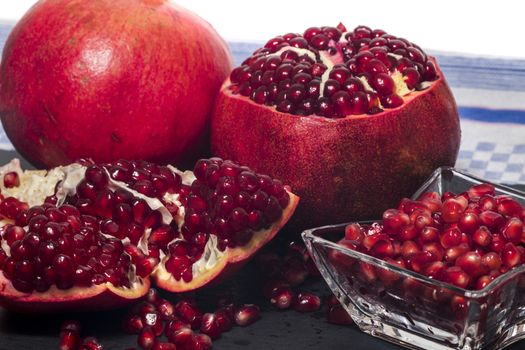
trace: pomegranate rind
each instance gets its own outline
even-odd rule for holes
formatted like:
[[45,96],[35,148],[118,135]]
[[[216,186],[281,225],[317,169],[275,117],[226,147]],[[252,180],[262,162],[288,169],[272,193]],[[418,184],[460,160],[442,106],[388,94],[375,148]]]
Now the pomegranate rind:
[[[40,1],[34,5],[12,30],[5,45],[0,78],[0,117],[6,132],[16,149],[36,167],[45,168],[72,162],[80,158],[91,157],[99,163],[123,158],[189,165],[209,152],[208,129],[213,103],[221,84],[232,69],[232,58],[228,46],[211,25],[190,11],[168,0],[148,1],[109,0],[90,1],[59,0],[55,1]],[[89,16],[89,25],[77,26],[85,20]],[[38,74],[33,70],[39,66]]]
[[319,116],[300,116],[279,112],[274,107],[257,104],[246,97],[234,94],[229,90],[230,80],[225,81],[217,98],[211,128],[211,142],[214,155],[233,160],[246,165],[258,172],[277,178],[290,185],[301,199],[301,205],[289,224],[298,232],[305,228],[377,217],[386,209],[394,206],[400,198],[411,195],[434,169],[440,166],[453,166],[458,154],[461,136],[458,112],[455,101],[448,85],[434,58],[428,57],[435,64],[439,78],[431,83],[427,89],[406,95],[402,106],[371,115],[351,115],[338,119],[331,119]]
[[144,296],[148,291],[151,284],[149,279],[139,279],[133,284],[132,288],[124,288],[116,287],[109,283],[83,288],[84,287],[75,287],[65,290],[60,290],[53,286],[47,291],[43,293],[36,292],[28,293],[23,293],[15,289],[9,281],[0,270],[0,305],[8,310],[20,312],[31,313],[39,312],[44,313],[66,311],[95,311],[113,309],[119,308],[130,304]]
[[288,206],[284,209],[280,219],[265,230],[254,233],[254,237],[245,246],[233,248],[227,248],[222,256],[212,268],[201,274],[193,276],[192,282],[177,281],[165,268],[164,264],[160,264],[151,276],[156,284],[156,285],[165,290],[173,292],[187,292],[196,290],[221,282],[245,265],[257,251],[274,238],[282,227],[288,222],[294,213],[299,203],[299,197],[289,191],[290,200]]

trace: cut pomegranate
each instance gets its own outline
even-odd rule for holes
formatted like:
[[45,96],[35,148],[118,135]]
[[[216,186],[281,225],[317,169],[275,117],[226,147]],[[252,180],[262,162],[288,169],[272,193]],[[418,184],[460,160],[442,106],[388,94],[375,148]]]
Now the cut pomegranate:
[[[1,226],[0,231],[0,302],[8,308],[47,311],[119,307],[148,293],[150,274],[160,288],[178,292],[191,291],[221,280],[239,268],[260,248],[271,240],[292,214],[299,200],[280,181],[256,173],[233,162],[213,158],[197,162],[194,172],[182,172],[170,166],[160,166],[142,161],[126,161],[97,165],[88,162],[55,168],[46,172],[21,170],[16,160],[0,169],[0,175],[15,172],[20,180],[19,187],[1,187],[5,199],[0,201]],[[170,303],[153,295],[147,296],[158,305],[158,311],[144,316],[142,323],[158,335],[162,332],[156,320],[171,318],[175,310]],[[231,200],[231,207],[224,206],[224,199]],[[138,325],[130,325],[130,330],[138,331]]]
[[[440,197],[436,192],[423,193],[417,201],[402,199],[397,209],[389,209],[384,212],[382,221],[364,225],[356,223],[349,224],[345,229],[345,237],[338,242],[340,246],[372,255],[400,268],[407,268],[431,278],[449,283],[463,289],[482,289],[489,285],[497,276],[525,263],[524,224],[521,215],[525,210],[523,205],[509,196],[495,194],[495,189],[493,185],[485,183],[473,186],[465,192],[458,194],[447,192]],[[349,274],[357,273],[358,277],[368,282],[379,280],[386,286],[392,286],[402,279],[399,275],[386,269],[375,268],[370,264],[362,262],[355,264],[356,260],[333,248],[327,255],[333,265]],[[362,240],[348,241],[346,236],[357,237],[363,235]],[[461,311],[463,307],[461,303],[455,303],[452,307]],[[409,292],[412,285],[403,287]],[[420,219],[427,216],[432,219]],[[416,229],[416,223],[422,225]],[[408,220],[402,216],[407,215]]]
[[[304,228],[344,222],[348,217],[366,219],[377,215],[400,198],[409,194],[438,166],[453,165],[459,148],[460,132],[457,111],[453,97],[434,58],[425,54],[417,45],[381,31],[373,46],[364,43],[372,40],[372,30],[360,35],[363,25],[350,31],[341,25],[336,27],[309,28],[302,34],[279,36],[271,39],[232,71],[218,95],[212,120],[211,141],[214,154],[246,163],[256,169],[286,180],[302,198],[302,203],[293,221],[297,227]],[[397,230],[395,221],[406,219],[392,217],[392,233]],[[245,135],[240,138],[231,135]]]

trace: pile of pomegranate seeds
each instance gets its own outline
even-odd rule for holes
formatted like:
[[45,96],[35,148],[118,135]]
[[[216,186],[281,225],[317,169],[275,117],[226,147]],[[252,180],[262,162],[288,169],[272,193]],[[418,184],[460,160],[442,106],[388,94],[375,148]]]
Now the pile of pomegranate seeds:
[[398,38],[381,30],[373,30],[365,26],[359,26],[350,32],[340,23],[337,27],[310,27],[302,35],[291,33],[276,37],[268,41],[264,47],[257,50],[238,67],[233,70],[230,76],[232,93],[246,96],[256,103],[275,107],[278,111],[299,115],[309,115],[314,114],[331,118],[337,118],[349,115],[380,113],[384,108],[396,108],[404,103],[404,96],[414,91],[425,89],[430,83],[438,78],[434,62],[416,45],[402,38]]
[[[447,192],[441,196],[435,192],[424,193],[418,200],[403,199],[397,209],[389,209],[384,212],[382,221],[367,225],[351,224],[346,227],[345,236],[339,243],[351,249],[358,250],[397,265],[425,275],[436,280],[443,281],[465,289],[482,289],[497,277],[515,267],[525,263],[525,207],[509,195],[496,195],[494,186],[487,183],[473,186],[466,192],[458,194]],[[370,265],[362,264],[362,272],[372,281],[378,278],[385,283],[392,283],[392,277],[387,272],[375,274]],[[334,251],[329,255],[333,262],[344,268],[350,268],[354,261]]]
[[151,288],[145,300],[136,305],[126,317],[123,323],[123,327],[126,332],[132,334],[138,334],[137,343],[142,349],[149,350],[163,349],[167,350],[172,349],[203,350],[211,348],[213,340],[219,338],[221,334],[230,330],[234,325],[241,326],[248,326],[260,318],[260,311],[258,306],[251,304],[237,306],[229,302],[222,304],[214,313],[204,313],[192,299],[183,299],[174,304],[167,300],[159,297],[154,289]]

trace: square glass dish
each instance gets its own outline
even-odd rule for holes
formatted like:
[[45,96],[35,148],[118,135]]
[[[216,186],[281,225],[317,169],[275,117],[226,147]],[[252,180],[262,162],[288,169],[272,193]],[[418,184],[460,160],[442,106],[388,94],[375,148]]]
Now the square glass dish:
[[[343,238],[346,224],[315,228],[304,231],[302,236],[313,259],[330,288],[362,331],[372,335],[411,349],[439,350],[452,349],[501,349],[525,337],[525,264],[517,267],[498,277],[484,288],[479,290],[467,290],[430,278],[336,243]],[[442,194],[450,190],[458,194],[467,190],[470,186],[488,182],[446,167],[436,170],[411,199],[417,199],[423,192],[434,191]],[[507,187],[494,184],[497,195],[503,194],[511,196],[525,206],[525,193]]]

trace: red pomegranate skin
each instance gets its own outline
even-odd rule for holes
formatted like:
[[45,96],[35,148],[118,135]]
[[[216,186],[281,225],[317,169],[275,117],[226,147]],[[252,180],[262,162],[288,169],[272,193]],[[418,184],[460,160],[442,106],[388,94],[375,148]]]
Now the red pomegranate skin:
[[454,165],[460,145],[460,125],[455,101],[442,73],[438,70],[439,77],[429,89],[406,96],[402,106],[373,115],[352,115],[337,120],[316,116],[300,116],[278,112],[275,108],[262,106],[240,95],[233,95],[227,88],[229,80],[225,82],[217,99],[212,120],[212,150],[215,155],[233,159],[249,166],[255,170],[283,180],[301,197],[301,202],[288,226],[292,232],[300,233],[302,229],[357,220],[379,218],[384,210],[395,205],[402,197],[410,196],[437,167]]
[[0,69],[0,116],[5,129],[15,147],[25,158],[38,167],[49,167],[68,163],[82,157],[90,157],[99,163],[121,158],[146,160],[186,166],[209,152],[209,121],[214,101],[221,84],[230,72],[232,63],[230,52],[226,44],[209,24],[191,12],[166,0],[40,0],[17,24],[6,42]]

